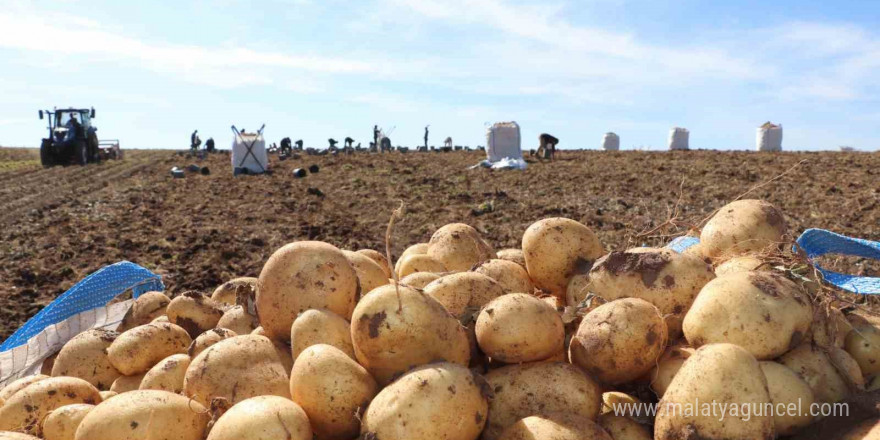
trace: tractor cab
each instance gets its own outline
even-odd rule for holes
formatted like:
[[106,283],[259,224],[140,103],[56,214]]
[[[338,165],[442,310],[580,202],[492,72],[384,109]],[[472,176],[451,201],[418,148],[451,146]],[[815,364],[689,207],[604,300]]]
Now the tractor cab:
[[97,129],[91,121],[95,116],[95,108],[87,109],[68,108],[51,111],[39,110],[40,119],[48,119],[48,137],[43,139],[41,145],[41,161],[44,166],[75,164],[84,165],[88,163],[98,162],[102,157],[102,153],[96,133]]

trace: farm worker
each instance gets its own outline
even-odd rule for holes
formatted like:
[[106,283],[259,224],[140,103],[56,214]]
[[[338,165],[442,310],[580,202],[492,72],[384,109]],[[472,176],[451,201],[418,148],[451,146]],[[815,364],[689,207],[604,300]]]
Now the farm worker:
[[198,136],[198,131],[196,130],[192,133],[191,138],[191,148],[194,149],[198,147],[201,143],[201,142]]
[[373,144],[377,149],[378,147],[378,138],[379,132],[378,125],[374,125],[373,132],[373,140],[374,138]]
[[426,149],[428,146],[429,129],[429,125],[425,127],[424,141],[424,145]]

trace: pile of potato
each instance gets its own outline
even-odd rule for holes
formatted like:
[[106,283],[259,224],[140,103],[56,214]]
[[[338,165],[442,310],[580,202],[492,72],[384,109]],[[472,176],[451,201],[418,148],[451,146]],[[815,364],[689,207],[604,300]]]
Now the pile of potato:
[[[870,315],[818,306],[815,283],[766,263],[766,255],[782,246],[788,231],[781,211],[764,201],[740,200],[724,207],[703,227],[700,244],[681,253],[657,247],[607,251],[589,228],[569,218],[545,218],[526,228],[520,249],[494,250],[474,228],[464,224],[443,225],[427,242],[410,246],[394,264],[374,250],[345,251],[323,242],[295,242],[278,249],[266,262],[258,278],[238,278],[219,286],[210,297],[192,291],[171,299],[158,291],[139,296],[117,330],[90,329],[67,342],[45,374],[18,379],[0,391],[0,439],[93,440],[338,440],[359,438],[365,440],[510,440],[768,439],[794,434],[817,421],[813,417],[772,414],[718,417],[670,412],[665,404],[700,402],[774,404],[837,402],[880,386],[880,321]],[[660,401],[656,416],[615,414],[612,408]],[[880,423],[872,418],[846,438],[879,438]]]

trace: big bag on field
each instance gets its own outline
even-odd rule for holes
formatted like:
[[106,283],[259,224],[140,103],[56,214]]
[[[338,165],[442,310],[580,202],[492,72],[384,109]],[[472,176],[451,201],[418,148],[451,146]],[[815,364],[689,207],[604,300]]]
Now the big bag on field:
[[686,128],[675,127],[670,130],[668,145],[669,150],[689,150],[689,132]]
[[757,128],[756,145],[758,151],[782,151],[782,145],[781,147],[783,131],[782,126],[774,124],[769,121]]
[[505,158],[518,159],[522,158],[520,126],[515,122],[499,122],[490,127],[487,132],[487,160],[492,163],[498,162]]
[[240,136],[235,136],[232,145],[232,152],[231,156],[233,169],[238,168],[246,168],[250,173],[255,174],[262,173],[268,170],[268,157],[265,146],[265,141],[261,133],[240,133]]
[[612,132],[608,132],[603,136],[602,145],[602,149],[608,151],[618,151],[620,147],[620,140],[618,135]]

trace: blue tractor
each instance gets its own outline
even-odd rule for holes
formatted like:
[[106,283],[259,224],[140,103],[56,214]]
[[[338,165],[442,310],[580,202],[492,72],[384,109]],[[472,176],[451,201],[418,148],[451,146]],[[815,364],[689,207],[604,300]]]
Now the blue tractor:
[[39,116],[41,120],[48,116],[48,123],[49,137],[42,139],[40,151],[41,162],[44,167],[73,164],[84,165],[97,162],[101,159],[101,151],[96,133],[97,129],[92,123],[95,113],[94,108],[88,109],[79,109],[69,108],[50,111],[39,110]]

